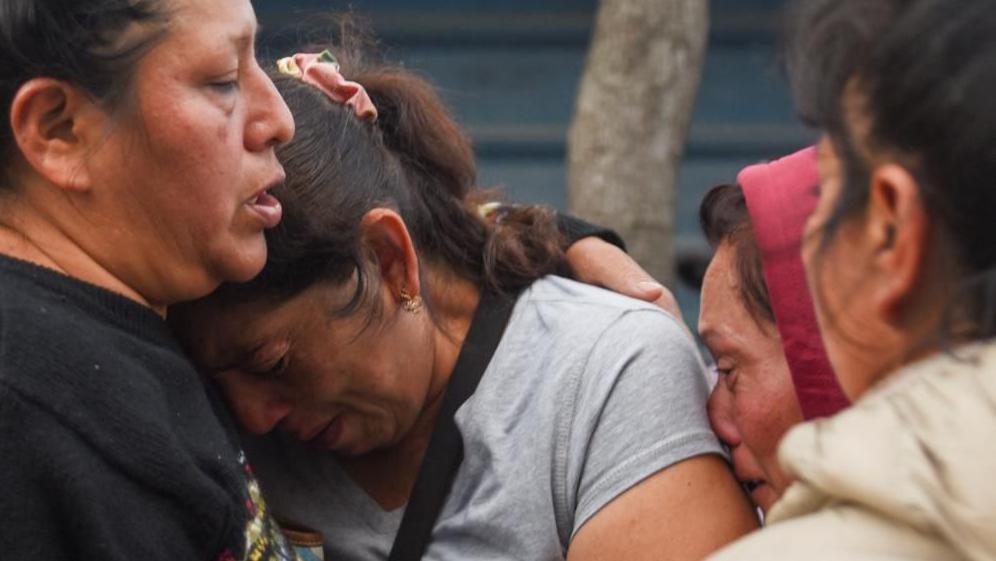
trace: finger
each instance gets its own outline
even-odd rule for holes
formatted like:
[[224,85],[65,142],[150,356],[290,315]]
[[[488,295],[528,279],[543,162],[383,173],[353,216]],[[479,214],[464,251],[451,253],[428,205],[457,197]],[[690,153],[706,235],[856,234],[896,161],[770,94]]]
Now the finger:
[[662,309],[671,314],[680,321],[683,322],[683,315],[677,300],[671,292],[665,289],[660,298],[656,299],[653,303]]
[[665,287],[656,281],[637,278],[632,283],[632,288],[629,292],[632,297],[650,302],[655,302],[663,297],[666,291]]

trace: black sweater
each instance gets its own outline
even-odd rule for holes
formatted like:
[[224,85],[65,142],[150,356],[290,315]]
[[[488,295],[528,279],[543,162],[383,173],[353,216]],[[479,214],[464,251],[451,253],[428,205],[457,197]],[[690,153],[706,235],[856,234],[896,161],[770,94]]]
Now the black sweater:
[[271,520],[237,442],[235,429],[217,396],[211,392],[178,346],[163,320],[147,308],[115,294],[33,265],[0,256],[0,558],[5,561],[78,559],[123,560],[175,560],[286,559],[292,556]]

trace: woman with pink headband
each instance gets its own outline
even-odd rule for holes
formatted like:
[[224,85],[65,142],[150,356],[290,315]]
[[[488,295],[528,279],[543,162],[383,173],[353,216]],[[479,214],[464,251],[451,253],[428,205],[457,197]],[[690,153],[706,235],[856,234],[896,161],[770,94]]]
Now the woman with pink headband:
[[991,106],[996,74],[996,4],[990,0],[807,0],[793,3],[788,59],[797,110],[822,133],[818,147],[819,203],[807,222],[801,252],[824,345],[840,386],[854,404],[830,418],[800,424],[787,433],[778,449],[782,466],[795,480],[769,514],[768,526],[715,555],[715,560],[996,560],[996,455],[991,444],[996,436],[996,194],[996,113]]
[[228,285],[206,299],[175,310],[173,319],[194,358],[217,379],[245,430],[259,436],[247,440],[247,450],[278,519],[322,533],[328,559],[535,559],[698,559],[756,526],[756,520],[728,467],[704,411],[709,387],[693,340],[678,320],[656,307],[563,278],[564,256],[551,212],[533,207],[480,208],[491,197],[474,189],[474,160],[470,146],[431,86],[402,68],[341,65],[328,56],[298,55],[282,64],[285,73],[274,78],[298,125],[295,140],[277,150],[288,176],[279,192],[285,219],[268,237],[268,263],[258,278],[244,285]]
[[703,280],[699,332],[714,358],[719,376],[708,403],[711,423],[718,436],[730,448],[736,474],[761,509],[767,511],[791,482],[778,465],[777,446],[788,429],[804,420],[830,415],[848,405],[826,359],[808,290],[800,252],[804,224],[818,200],[814,188],[818,181],[815,149],[809,148],[778,160],[745,168],[739,175],[737,185],[720,185],[707,194],[700,209],[702,228],[716,252]]

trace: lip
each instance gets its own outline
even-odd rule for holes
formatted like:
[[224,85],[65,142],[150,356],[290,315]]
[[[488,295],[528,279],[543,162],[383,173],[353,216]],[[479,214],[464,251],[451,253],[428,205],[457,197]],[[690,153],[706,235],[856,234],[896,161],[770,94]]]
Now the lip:
[[753,494],[758,489],[768,484],[767,480],[763,477],[745,473],[735,470],[734,474],[738,481],[748,493]]
[[282,171],[276,178],[261,189],[257,191],[243,203],[260,219],[264,229],[274,228],[281,221],[283,208],[279,200],[271,194],[271,190],[283,183],[285,176]]
[[738,481],[742,487],[756,505],[761,505],[763,496],[766,490],[770,488],[768,481],[762,478],[757,478],[749,476],[744,476],[737,474]]
[[325,423],[316,426],[307,432],[297,431],[291,433],[295,439],[301,442],[308,443],[310,442],[323,432],[327,427],[329,423]]
[[337,448],[341,441],[344,433],[344,429],[343,416],[340,414],[335,417],[327,424],[323,430],[310,440],[310,443],[323,449],[331,450]]
[[328,426],[318,436],[318,444],[327,450],[334,450],[342,440],[343,428],[342,415],[337,415]]
[[760,480],[741,480],[741,485],[746,489],[749,494],[753,495],[755,491],[767,485],[766,481]]

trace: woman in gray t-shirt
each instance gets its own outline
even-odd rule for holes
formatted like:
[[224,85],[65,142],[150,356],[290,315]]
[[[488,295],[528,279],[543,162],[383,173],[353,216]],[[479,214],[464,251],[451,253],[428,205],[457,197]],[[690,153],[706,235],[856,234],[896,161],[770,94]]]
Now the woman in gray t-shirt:
[[403,69],[350,66],[325,55],[299,55],[283,62],[275,81],[298,123],[295,140],[277,151],[289,177],[276,194],[284,206],[284,221],[267,237],[269,256],[265,271],[250,284],[224,287],[209,299],[175,311],[173,319],[195,357],[216,376],[245,430],[264,437],[249,440],[249,454],[277,516],[324,533],[327,558],[384,559],[390,550],[481,293],[486,290],[517,299],[506,330],[476,390],[455,414],[465,454],[432,535],[426,556],[436,559],[685,559],[700,558],[751,529],[757,522],[728,468],[704,414],[708,389],[696,348],[687,332],[669,314],[648,305],[551,275],[566,268],[553,214],[537,207],[507,208],[487,214],[475,203],[473,152],[430,86]]

